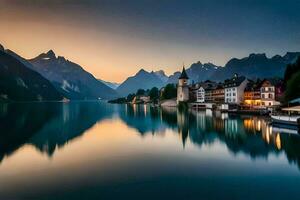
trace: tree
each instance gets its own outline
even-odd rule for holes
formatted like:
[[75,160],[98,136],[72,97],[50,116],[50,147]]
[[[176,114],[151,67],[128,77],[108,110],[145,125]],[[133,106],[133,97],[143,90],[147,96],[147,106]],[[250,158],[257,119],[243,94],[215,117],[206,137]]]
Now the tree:
[[125,99],[129,102],[130,102],[134,99],[135,95],[133,92],[132,94],[128,94],[127,98]]
[[150,100],[154,101],[158,100],[159,96],[159,91],[157,87],[153,87],[149,92]]
[[290,78],[287,83],[285,95],[285,100],[288,101],[295,99],[300,97],[300,71],[299,71]]
[[143,89],[138,89],[136,95],[145,95],[145,90]]
[[286,88],[285,95],[285,100],[286,102],[296,98],[299,98],[300,96],[300,58],[299,56],[295,64],[289,64],[286,69],[284,77],[284,83]]
[[169,99],[176,98],[177,96],[177,89],[174,84],[167,84],[162,93],[162,97],[160,98],[165,99]]
[[285,85],[287,82],[291,77],[293,73],[293,65],[292,64],[288,64],[285,71],[284,77],[284,81]]

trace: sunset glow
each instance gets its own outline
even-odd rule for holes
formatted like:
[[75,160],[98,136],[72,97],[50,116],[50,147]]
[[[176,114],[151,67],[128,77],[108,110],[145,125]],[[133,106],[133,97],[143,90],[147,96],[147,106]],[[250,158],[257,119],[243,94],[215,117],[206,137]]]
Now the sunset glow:
[[[209,62],[223,66],[232,56],[243,57],[252,52],[265,52],[270,55],[281,54],[287,51],[299,50],[300,41],[300,31],[294,23],[300,16],[295,11],[295,6],[289,6],[289,1],[283,7],[273,2],[271,8],[268,3],[245,2],[238,5],[233,2],[226,5],[217,1],[209,4],[205,1],[192,1],[188,4],[184,4],[180,1],[162,1],[158,4],[152,1],[139,1],[131,0],[124,4],[117,1],[96,1],[92,0],[84,1],[64,1],[0,0],[0,21],[1,27],[0,42],[5,48],[9,48],[25,58],[32,58],[51,49],[57,54],[79,64],[96,77],[109,81],[120,82],[133,75],[141,68],[151,71],[163,69],[169,75],[179,70],[183,62],[188,65],[198,61]],[[287,15],[287,13],[296,13],[293,17]],[[252,33],[246,31],[245,27],[252,30]],[[250,5],[254,9],[247,9]],[[262,11],[263,7],[269,8]],[[242,13],[241,17],[237,17]]]

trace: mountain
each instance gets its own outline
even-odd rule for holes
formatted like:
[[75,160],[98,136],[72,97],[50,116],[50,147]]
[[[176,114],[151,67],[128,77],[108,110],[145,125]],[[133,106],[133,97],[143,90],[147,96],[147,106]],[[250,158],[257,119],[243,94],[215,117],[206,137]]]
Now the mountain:
[[133,76],[126,79],[116,90],[118,93],[119,94],[123,96],[127,96],[130,93],[134,93],[139,89],[151,89],[152,87],[156,87],[160,88],[164,86],[166,84],[153,72],[148,72],[143,69],[141,69],[138,73]]
[[120,84],[118,83],[106,81],[99,79],[98,80],[106,85],[111,88],[115,90]]
[[[215,64],[210,63],[206,63],[202,64],[199,60],[198,62],[192,64],[186,71],[188,76],[191,82],[192,81],[197,82],[206,80],[211,79],[213,79],[214,74],[218,72],[222,67],[214,65]],[[178,81],[178,79],[181,73],[179,72],[180,71],[176,72],[172,75],[169,78],[167,82],[170,83],[177,83]]]
[[57,101],[63,99],[62,95],[58,92],[50,82],[37,72],[29,68],[20,61],[13,56],[4,51],[4,49],[1,45],[0,56],[0,100],[17,101]]
[[278,77],[282,78],[287,65],[296,61],[297,57],[300,56],[300,52],[287,52],[284,56],[276,55],[270,58],[267,57],[265,53],[259,54],[251,54],[247,57],[240,59],[234,58],[228,61],[224,68],[221,68],[219,72],[213,74],[214,80],[223,80],[230,77],[235,73],[237,73],[253,79],[257,78],[261,78]]
[[110,99],[114,98],[118,96],[116,92],[112,89],[106,85],[99,81],[91,74],[86,71],[80,66],[77,64],[67,60],[63,57],[60,56],[56,57],[55,53],[51,50],[46,53],[41,54],[35,58],[28,60],[32,65],[34,70],[35,70],[41,74],[46,78],[51,81],[55,88],[59,91],[66,97],[73,100],[94,99],[102,98],[105,99]]
[[155,75],[159,77],[162,82],[166,83],[168,81],[168,77],[163,70],[161,70],[153,72]]
[[[247,77],[253,79],[260,78],[283,77],[287,64],[294,63],[299,55],[300,57],[300,52],[287,52],[284,56],[276,55],[270,58],[267,57],[265,53],[259,54],[251,54],[247,57],[239,59],[237,58],[233,58],[227,62],[224,67],[218,66],[211,63],[207,63],[203,64],[201,62],[193,63],[186,71],[189,77],[191,82],[196,82],[208,80],[222,81],[231,77],[236,73]],[[169,77],[167,83],[177,83],[180,72],[178,71]]]

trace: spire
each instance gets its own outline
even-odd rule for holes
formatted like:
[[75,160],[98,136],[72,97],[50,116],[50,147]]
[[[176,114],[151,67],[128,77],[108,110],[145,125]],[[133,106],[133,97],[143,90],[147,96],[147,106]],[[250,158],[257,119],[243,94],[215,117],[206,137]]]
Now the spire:
[[180,79],[189,79],[186,72],[184,65],[182,71],[182,72],[179,78]]

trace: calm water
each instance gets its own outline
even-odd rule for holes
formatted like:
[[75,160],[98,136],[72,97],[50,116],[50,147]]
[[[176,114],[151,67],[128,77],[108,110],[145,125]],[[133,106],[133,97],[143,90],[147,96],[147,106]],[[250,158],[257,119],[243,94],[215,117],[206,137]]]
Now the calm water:
[[111,105],[99,102],[73,102],[69,103],[9,104],[0,105],[0,199],[159,199],[267,199],[300,198],[300,137],[295,134],[290,134],[283,130],[268,126],[263,118],[251,116],[235,116],[207,111],[197,112],[180,112],[175,109],[164,110],[142,106]]

